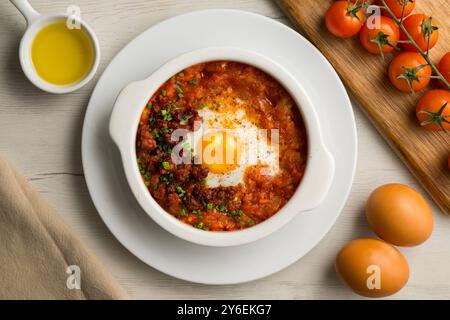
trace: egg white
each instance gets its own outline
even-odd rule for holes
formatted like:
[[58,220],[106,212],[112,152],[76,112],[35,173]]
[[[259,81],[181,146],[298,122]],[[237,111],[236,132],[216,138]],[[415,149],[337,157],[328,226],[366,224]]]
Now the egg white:
[[221,174],[209,172],[206,181],[206,186],[210,188],[234,186],[244,183],[244,176],[247,169],[256,165],[262,165],[261,173],[267,175],[274,176],[279,173],[278,152],[277,147],[272,138],[272,144],[268,143],[266,133],[262,131],[253,123],[248,118],[245,110],[239,109],[233,113],[227,112],[220,112],[205,108],[197,111],[203,120],[196,131],[188,133],[185,140],[187,143],[185,147],[190,150],[196,160],[200,163],[202,158],[201,149],[197,147],[201,142],[202,137],[210,132],[227,130],[227,134],[232,134],[237,137],[241,153],[239,157],[238,167],[228,172]]

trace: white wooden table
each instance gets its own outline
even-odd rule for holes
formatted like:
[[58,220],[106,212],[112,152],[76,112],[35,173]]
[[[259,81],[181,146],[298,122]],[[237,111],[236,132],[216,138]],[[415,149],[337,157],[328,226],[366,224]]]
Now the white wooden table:
[[[135,36],[151,26],[169,17],[194,10],[209,8],[231,8],[253,11],[290,25],[277,6],[269,0],[153,0],[96,0],[31,0],[32,4],[41,12],[62,12],[70,5],[75,4],[81,7],[83,18],[89,22],[98,35],[102,51],[102,62],[95,79],[80,91],[62,96],[50,95],[40,91],[31,85],[22,73],[18,59],[18,45],[26,23],[9,1],[0,1],[0,155],[10,159],[29,180],[58,210],[65,220],[97,254],[132,297],[137,298],[163,299],[212,298],[311,299],[315,298],[336,299],[359,298],[341,284],[335,274],[333,266],[335,254],[349,240],[363,236],[371,236],[364,215],[364,204],[370,192],[378,185],[390,182],[404,183],[416,188],[424,194],[417,182],[388,147],[359,109],[355,106],[359,143],[358,165],[352,192],[343,213],[327,236],[307,255],[287,269],[264,279],[240,285],[226,286],[209,286],[193,284],[166,276],[141,262],[120,245],[104,225],[91,202],[85,182],[81,162],[81,138],[82,122],[89,97],[98,77],[114,55]],[[435,220],[435,230],[429,241],[419,247],[400,250],[406,255],[411,271],[409,284],[393,298],[450,298],[450,218],[446,216],[432,203]]]

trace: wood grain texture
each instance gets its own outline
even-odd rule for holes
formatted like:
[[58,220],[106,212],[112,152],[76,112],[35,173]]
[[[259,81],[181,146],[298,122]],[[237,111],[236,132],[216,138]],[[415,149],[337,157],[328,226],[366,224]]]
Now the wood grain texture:
[[[134,299],[356,299],[360,298],[344,287],[334,273],[333,264],[336,253],[348,240],[363,236],[374,236],[368,228],[363,211],[365,202],[370,192],[382,183],[396,182],[407,184],[424,193],[422,189],[392,152],[354,102],[354,108],[358,134],[358,164],[351,194],[341,215],[332,229],[320,243],[303,258],[284,270],[264,279],[239,285],[225,286],[211,286],[188,283],[165,275],[139,261],[118,242],[102,222],[91,201],[85,182],[81,162],[81,140],[82,122],[89,97],[96,81],[110,61],[120,49],[141,32],[163,20],[188,11],[212,8],[230,8],[251,11],[267,16],[290,26],[289,21],[272,0],[151,0],[114,0],[114,6],[111,0],[30,0],[36,9],[44,13],[61,12],[70,5],[75,4],[81,7],[83,16],[90,24],[98,35],[102,52],[102,60],[96,77],[85,87],[74,93],[60,96],[46,94],[33,87],[23,75],[18,59],[18,45],[25,26],[24,20],[13,6],[7,1],[0,1],[0,98],[0,156],[10,159],[28,179],[58,211],[64,219],[94,251]],[[435,222],[435,228],[430,239],[420,247],[409,249],[400,248],[410,264],[411,273],[408,285],[391,299],[450,299],[450,274],[447,269],[450,264],[450,220],[425,196],[432,206]]]
[[[418,179],[443,211],[450,215],[450,172],[447,167],[447,158],[450,154],[450,134],[446,132],[429,132],[419,126],[415,118],[415,104],[424,91],[413,95],[398,92],[390,83],[387,77],[387,66],[393,56],[388,57],[385,62],[373,55],[366,52],[359,43],[358,37],[348,40],[339,39],[331,35],[326,29],[324,22],[325,14],[333,0],[275,0],[297,27],[317,46],[333,65],[346,85],[357,100],[374,125],[401,159]],[[432,59],[438,62],[445,52],[450,51],[450,2],[447,0],[417,1],[416,12],[423,12],[432,16],[439,24],[441,29],[440,38],[437,46],[431,52]]]

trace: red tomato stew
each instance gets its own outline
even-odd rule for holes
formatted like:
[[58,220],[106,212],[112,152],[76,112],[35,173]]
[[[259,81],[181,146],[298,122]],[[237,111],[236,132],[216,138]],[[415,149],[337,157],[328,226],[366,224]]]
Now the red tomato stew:
[[[225,61],[215,61],[192,66],[175,75],[164,83],[149,100],[142,113],[137,133],[136,144],[137,162],[144,182],[152,196],[163,209],[184,223],[206,231],[232,231],[246,228],[262,222],[277,213],[294,194],[304,174],[307,156],[307,140],[305,126],[298,108],[289,93],[273,78],[257,68],[241,63]],[[259,154],[256,162],[245,162],[236,150],[246,150],[251,154],[256,153],[255,144],[249,137],[252,129],[267,129],[266,139],[260,137],[261,145],[269,152]],[[197,161],[212,143],[219,149],[213,149],[212,154],[223,148],[224,152],[233,151],[230,162],[228,157],[226,163],[215,161]],[[173,139],[173,132],[179,128],[192,132],[199,130],[217,132],[208,141],[202,133],[200,140],[189,140]],[[184,147],[179,154],[194,161],[186,163],[174,162],[173,153],[180,142],[184,142]],[[271,129],[278,129],[278,148],[274,150],[275,140]],[[221,135],[228,129],[240,130],[239,134]]]

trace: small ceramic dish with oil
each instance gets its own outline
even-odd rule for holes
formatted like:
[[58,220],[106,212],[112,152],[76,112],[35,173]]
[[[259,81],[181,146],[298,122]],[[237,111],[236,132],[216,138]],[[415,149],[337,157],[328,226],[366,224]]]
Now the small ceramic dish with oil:
[[100,50],[97,38],[92,29],[81,19],[77,16],[65,14],[41,15],[33,9],[27,0],[10,0],[23,15],[27,22],[27,28],[20,43],[19,58],[23,71],[29,80],[37,87],[47,92],[59,94],[72,92],[82,87],[92,79],[98,67],[100,59]]

